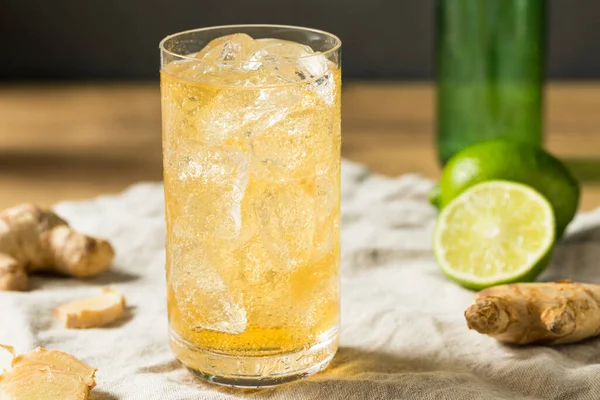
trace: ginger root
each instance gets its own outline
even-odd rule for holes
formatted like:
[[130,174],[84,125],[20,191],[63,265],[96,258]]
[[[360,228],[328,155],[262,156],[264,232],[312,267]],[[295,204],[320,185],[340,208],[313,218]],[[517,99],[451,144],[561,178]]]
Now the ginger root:
[[56,350],[47,350],[39,347],[32,352],[16,356],[11,346],[0,346],[13,353],[12,369],[0,374],[0,399],[21,400],[85,400],[89,399],[91,389],[96,385],[94,378],[96,370],[69,354]]
[[0,290],[27,290],[27,273],[43,271],[81,278],[92,276],[101,273],[108,269],[114,257],[114,251],[110,244],[105,240],[88,236],[75,231],[69,227],[67,223],[50,210],[43,210],[31,204],[23,204],[0,212]]
[[534,343],[551,345],[577,342],[600,334],[600,285],[593,284],[573,283],[566,281],[551,283],[526,283],[501,285],[485,289],[475,295],[474,302],[464,313],[469,328],[490,336],[505,343],[522,344]]
[[95,382],[94,377],[96,369],[89,366],[76,358],[70,354],[56,350],[48,350],[44,348],[38,347],[34,351],[14,356],[11,365],[13,368],[31,364],[43,364],[59,370],[65,371],[79,376],[84,383],[90,387],[95,387]]
[[106,289],[99,295],[75,300],[60,306],[55,310],[55,314],[59,319],[63,320],[66,328],[81,329],[99,327],[109,324],[123,317],[125,310],[125,298],[120,294],[110,289]]

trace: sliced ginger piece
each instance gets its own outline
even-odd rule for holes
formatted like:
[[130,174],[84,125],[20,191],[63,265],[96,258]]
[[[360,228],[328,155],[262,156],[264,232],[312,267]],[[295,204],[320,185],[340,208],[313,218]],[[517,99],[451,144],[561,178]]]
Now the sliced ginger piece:
[[46,365],[52,368],[72,373],[79,376],[84,383],[90,387],[95,387],[95,383],[94,377],[96,369],[91,367],[70,354],[56,350],[47,350],[38,346],[34,351],[16,356],[12,360],[12,367],[15,368],[27,365]]
[[120,294],[110,289],[106,289],[99,295],[75,300],[60,306],[55,310],[55,315],[64,322],[66,328],[79,329],[91,328],[104,326],[113,322],[123,317],[125,312],[125,298]]
[[82,381],[78,375],[42,364],[26,364],[14,368],[0,375],[0,399],[5,400],[88,400],[91,388]]
[[16,355],[16,352],[13,346],[2,344],[0,344],[0,348],[1,348],[10,353],[13,357],[13,359]]
[[88,400],[92,388],[95,384],[94,375],[96,370],[69,354],[55,350],[47,350],[41,347],[31,352],[16,356],[12,346],[0,345],[4,349],[13,354],[13,368],[0,374],[0,400]]

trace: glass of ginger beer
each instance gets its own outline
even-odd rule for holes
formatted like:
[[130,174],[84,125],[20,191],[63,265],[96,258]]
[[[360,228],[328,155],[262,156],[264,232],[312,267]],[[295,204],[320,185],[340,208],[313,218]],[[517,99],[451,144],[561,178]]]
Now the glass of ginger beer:
[[214,383],[243,387],[266,387],[306,377],[326,367],[337,349],[340,304],[339,299],[340,146],[341,42],[336,36],[319,30],[288,26],[262,25],[238,25],[191,30],[168,36],[161,43],[161,86],[166,227],[166,271],[170,344],[176,357],[199,376]]

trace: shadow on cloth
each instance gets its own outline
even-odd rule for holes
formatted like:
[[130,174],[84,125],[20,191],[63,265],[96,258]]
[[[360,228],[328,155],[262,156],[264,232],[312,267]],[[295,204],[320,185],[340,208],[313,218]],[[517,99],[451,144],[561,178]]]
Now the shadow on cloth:
[[132,274],[121,269],[117,269],[117,266],[112,266],[109,270],[99,275],[85,280],[86,283],[96,285],[106,285],[118,283],[127,283],[135,281],[140,278],[138,275]]
[[125,308],[123,317],[120,318],[112,323],[107,325],[102,328],[104,329],[110,329],[119,328],[131,321],[134,317],[136,308],[138,307],[130,306],[126,306]]
[[510,353],[510,357],[515,360],[525,361],[535,359],[541,360],[540,363],[547,364],[552,363],[570,368],[581,367],[590,364],[600,364],[600,337],[593,337],[586,340],[576,343],[552,346],[534,346],[504,345],[506,351]]
[[554,281],[564,279],[568,279],[575,282],[600,283],[600,267],[597,260],[600,260],[600,226],[595,224],[578,230],[567,235],[558,242],[553,252],[550,266],[544,272],[540,277],[540,281]]
[[92,389],[90,399],[93,400],[119,400],[119,397],[109,392],[102,390],[96,389]]
[[156,373],[154,374],[166,373],[180,369],[184,369],[182,365],[178,360],[173,357],[173,359],[161,363],[139,368],[138,371],[140,373]]
[[35,290],[41,288],[50,282],[54,285],[67,286],[105,286],[118,283],[126,283],[138,280],[140,277],[136,275],[120,270],[115,269],[115,267],[111,267],[111,269],[97,276],[88,278],[80,279],[72,277],[63,276],[45,272],[37,273],[30,275],[28,290]]
[[322,382],[360,380],[364,378],[368,380],[370,375],[383,374],[393,375],[398,374],[420,372],[433,372],[442,368],[448,367],[432,360],[422,359],[403,358],[387,353],[375,351],[368,351],[351,347],[340,347],[336,355],[327,369],[307,379],[287,384],[280,387],[261,389],[236,389],[212,385],[196,378],[194,383],[202,385],[204,388],[211,389],[234,396],[241,396],[245,398],[261,399],[278,398],[286,391],[293,391],[300,386],[313,386]]
[[[449,398],[450,393],[456,394],[451,398],[462,398],[485,399],[547,398],[548,390],[556,393],[555,399],[571,399],[589,395],[593,389],[592,375],[579,377],[575,375],[556,386],[561,376],[567,375],[571,368],[586,365],[560,355],[562,350],[531,348],[514,348],[510,357],[498,359],[495,363],[481,364],[472,360],[459,358],[447,361],[426,357],[404,357],[378,351],[368,351],[357,348],[341,347],[328,369],[312,377],[275,388],[259,389],[237,389],[215,386],[201,380],[190,372],[182,376],[181,383],[195,386],[202,390],[219,392],[232,398],[267,400],[300,398],[311,399],[346,400],[350,398],[363,399],[386,399]],[[539,375],[540,367],[545,371]],[[537,382],[530,385],[530,380]],[[584,347],[578,352],[583,353]]]
[[316,375],[315,378],[334,379],[342,379],[353,378],[360,375],[374,373],[379,374],[383,373],[396,374],[396,373],[422,371],[439,369],[440,365],[425,359],[408,359],[384,352],[374,351],[367,351],[362,349],[350,347],[340,347],[336,355],[329,366],[326,370]]

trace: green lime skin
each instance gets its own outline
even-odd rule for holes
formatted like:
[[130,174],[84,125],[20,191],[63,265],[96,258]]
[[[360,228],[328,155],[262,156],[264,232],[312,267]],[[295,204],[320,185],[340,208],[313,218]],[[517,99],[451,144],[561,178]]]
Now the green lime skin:
[[439,184],[436,184],[430,191],[428,195],[428,200],[431,205],[437,208],[439,208],[440,199],[441,193],[441,188]]
[[443,170],[440,182],[441,193],[439,199],[440,208],[444,207],[469,187],[482,182],[493,180],[505,180],[525,184],[540,192],[551,204],[555,215],[556,225],[556,238],[560,238],[568,225],[575,215],[579,204],[580,194],[579,184],[562,162],[535,145],[518,142],[512,142],[505,139],[497,139],[476,143],[464,149],[451,158]]

